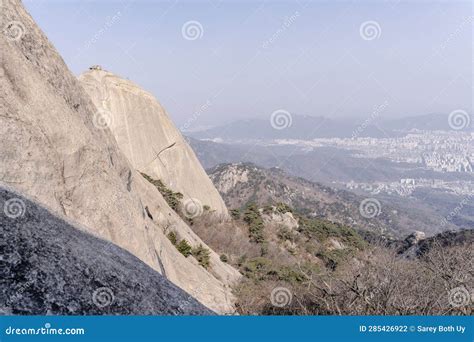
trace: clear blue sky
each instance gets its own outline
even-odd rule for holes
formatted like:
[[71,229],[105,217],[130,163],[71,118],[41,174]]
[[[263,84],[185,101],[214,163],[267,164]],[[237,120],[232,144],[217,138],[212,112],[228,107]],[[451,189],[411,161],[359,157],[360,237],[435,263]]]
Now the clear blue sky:
[[[178,125],[184,124],[196,113],[190,128],[220,124],[239,118],[256,117],[267,118],[274,110],[284,109],[294,114],[336,117],[366,117],[379,105],[388,102],[382,117],[399,117],[463,109],[472,114],[473,40],[473,14],[471,1],[310,1],[139,1],[72,1],[24,0],[26,7],[59,51],[72,71],[78,74],[95,64],[134,81],[155,95]],[[182,32],[183,24],[195,20],[203,27],[197,40],[184,39]],[[366,33],[360,34],[361,23],[375,20],[375,39],[370,40],[370,24]]]

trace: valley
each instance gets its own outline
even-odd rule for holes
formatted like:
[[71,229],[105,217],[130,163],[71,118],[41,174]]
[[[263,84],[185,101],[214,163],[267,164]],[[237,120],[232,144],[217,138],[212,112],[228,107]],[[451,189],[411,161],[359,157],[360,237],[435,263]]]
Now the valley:
[[349,191],[359,195],[397,203],[403,212],[414,210],[427,217],[439,217],[436,221],[427,220],[431,226],[446,227],[446,219],[454,211],[458,211],[455,219],[449,221],[459,228],[474,228],[474,209],[472,201],[474,190],[474,176],[472,165],[474,146],[472,133],[449,131],[421,131],[409,133],[402,137],[392,138],[322,138],[310,140],[262,140],[251,143],[218,143],[213,141],[188,138],[201,161],[206,167],[211,168],[221,163],[251,162],[263,167],[270,168],[278,167],[294,176],[321,183],[329,187]]

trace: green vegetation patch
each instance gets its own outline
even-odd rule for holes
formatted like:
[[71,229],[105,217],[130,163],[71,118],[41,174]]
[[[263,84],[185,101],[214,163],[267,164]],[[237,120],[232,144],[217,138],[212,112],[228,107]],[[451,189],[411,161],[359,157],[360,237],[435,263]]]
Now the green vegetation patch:
[[176,246],[177,250],[186,257],[187,257],[192,254],[192,248],[190,244],[184,239],[183,238]]
[[292,213],[293,212],[292,208],[288,205],[280,202],[275,205],[275,209],[278,213],[283,214],[287,213],[288,212]]
[[177,212],[180,202],[183,198],[183,194],[179,192],[175,192],[165,186],[163,182],[160,180],[156,180],[152,178],[144,173],[140,174],[148,181],[155,186],[162,195],[168,204],[173,210]]
[[255,203],[250,203],[246,208],[243,214],[243,219],[247,224],[249,228],[249,236],[251,241],[257,243],[263,243],[265,239],[264,238],[264,223],[259,210]]
[[170,240],[172,244],[176,246],[177,242],[177,238],[175,233],[174,232],[170,232],[167,234],[167,238]]
[[309,263],[303,263],[299,265],[293,264],[281,264],[274,260],[264,257],[255,257],[257,258],[246,259],[241,265],[240,270],[245,277],[252,280],[257,283],[265,281],[281,281],[293,284],[302,283],[306,280],[308,280],[305,274],[316,272],[320,272],[319,266]]
[[323,242],[332,237],[338,238],[343,243],[350,248],[363,249],[366,244],[362,238],[354,229],[337,223],[319,219],[310,219],[300,216],[299,219],[299,231],[311,238],[315,238],[319,241]]
[[240,210],[238,209],[234,209],[230,210],[230,213],[233,219],[237,220],[240,219]]
[[207,269],[209,268],[210,264],[210,250],[206,248],[201,245],[197,247],[193,248],[191,253],[194,257],[199,263],[202,266]]

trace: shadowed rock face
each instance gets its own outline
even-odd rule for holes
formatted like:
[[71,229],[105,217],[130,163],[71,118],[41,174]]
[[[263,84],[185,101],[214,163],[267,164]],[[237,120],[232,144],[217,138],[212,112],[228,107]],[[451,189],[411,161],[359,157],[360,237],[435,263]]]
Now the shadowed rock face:
[[205,172],[193,151],[170,119],[166,111],[154,97],[132,82],[96,67],[92,67],[89,71],[82,74],[79,79],[108,124],[122,152],[126,155],[133,167],[157,179],[161,179],[168,187],[183,194],[185,200],[197,199],[202,206],[207,205],[221,215],[227,215],[227,209],[220,195]]
[[239,277],[239,273],[229,265],[221,262],[218,255],[211,251],[211,263],[209,271],[198,265],[194,258],[185,258],[165,236],[166,229],[174,231],[181,239],[185,239],[194,247],[204,243],[168,205],[157,189],[143,178],[135,169],[120,150],[112,133],[102,123],[96,107],[77,79],[68,69],[61,57],[18,0],[4,1],[0,16],[1,28],[8,27],[7,23],[17,23],[19,31],[12,31],[12,37],[0,33],[0,182],[14,188],[55,212],[83,225],[89,233],[112,242],[131,253],[208,307],[219,313],[232,312],[234,308],[230,285]]
[[94,315],[107,314],[136,315],[206,315],[214,313],[131,254],[115,245],[95,237],[55,216],[48,210],[8,189],[0,188],[0,234],[1,238],[0,243],[0,313],[5,314],[52,315]]

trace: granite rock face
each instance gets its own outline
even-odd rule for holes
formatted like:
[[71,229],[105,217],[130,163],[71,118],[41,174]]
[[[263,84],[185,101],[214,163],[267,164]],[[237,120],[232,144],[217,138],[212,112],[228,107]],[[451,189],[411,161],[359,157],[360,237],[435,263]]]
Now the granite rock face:
[[56,216],[46,209],[7,188],[0,187],[0,237],[0,249],[1,253],[0,268],[0,313],[18,315],[114,315],[208,315],[213,313],[185,292],[174,285],[130,253],[107,241],[95,237],[66,221]]
[[193,151],[170,119],[167,113],[153,95],[145,91],[131,81],[123,79],[112,73],[97,67],[93,67],[78,78],[101,113],[103,122],[109,126],[121,150],[127,157],[135,169],[145,173],[153,178],[162,180],[167,187],[184,195],[184,201],[196,200],[197,205],[208,206],[219,214],[228,215],[227,209],[220,195],[205,172]]
[[211,252],[211,266],[209,270],[202,268],[192,257],[184,258],[164,235],[166,231],[174,231],[178,237],[188,240],[191,245],[205,244],[168,205],[157,189],[144,179],[131,165],[119,148],[114,136],[108,128],[101,124],[99,111],[77,79],[69,70],[60,56],[18,0],[11,0],[3,3],[0,19],[1,26],[11,29],[10,35],[0,33],[0,183],[13,187],[59,214],[82,225],[92,234],[112,242],[130,252],[211,309],[220,313],[232,312],[234,308],[230,285],[241,276],[234,268],[220,261],[217,253]]

